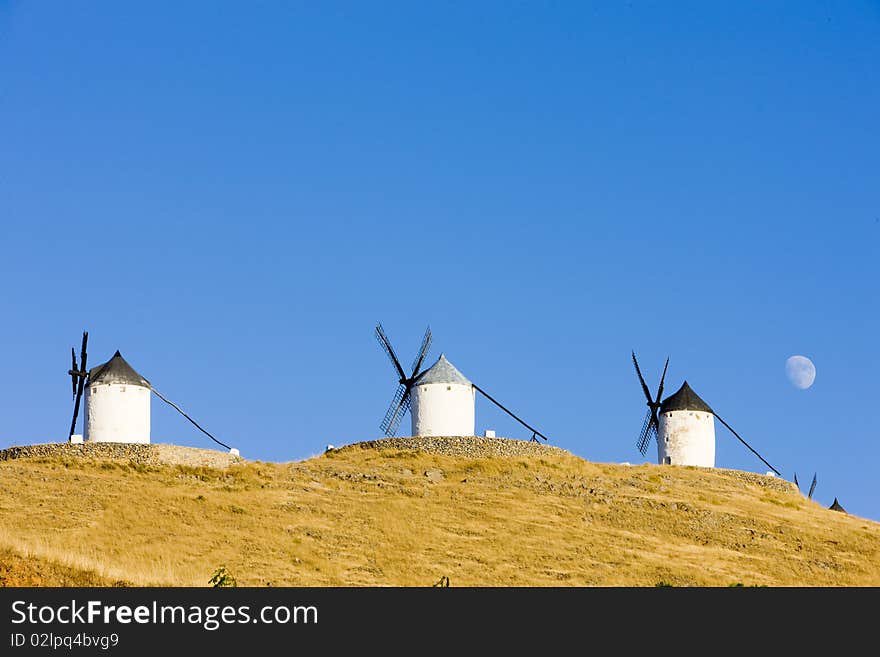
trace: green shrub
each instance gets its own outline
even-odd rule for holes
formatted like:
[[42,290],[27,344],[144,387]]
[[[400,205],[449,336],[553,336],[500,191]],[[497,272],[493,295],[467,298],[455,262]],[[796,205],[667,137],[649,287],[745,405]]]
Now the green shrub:
[[237,582],[234,576],[226,569],[225,565],[221,565],[213,574],[209,581],[212,587],[218,588],[221,587],[237,587]]

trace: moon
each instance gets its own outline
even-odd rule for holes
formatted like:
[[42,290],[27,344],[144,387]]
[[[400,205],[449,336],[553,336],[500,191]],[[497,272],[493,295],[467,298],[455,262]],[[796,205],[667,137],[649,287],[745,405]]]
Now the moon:
[[816,376],[816,369],[812,361],[807,357],[800,355],[793,355],[786,360],[785,369],[787,377],[793,386],[799,389],[807,389],[813,384]]

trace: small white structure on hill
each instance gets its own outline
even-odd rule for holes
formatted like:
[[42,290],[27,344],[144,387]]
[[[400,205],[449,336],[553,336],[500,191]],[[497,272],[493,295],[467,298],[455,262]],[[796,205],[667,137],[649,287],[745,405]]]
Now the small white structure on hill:
[[715,441],[714,412],[690,387],[686,380],[679,390],[662,402],[659,409],[658,460],[659,464],[687,465],[715,467]]
[[89,370],[85,393],[84,441],[89,442],[150,443],[150,408],[151,388],[150,383],[134,370],[117,350],[113,357],[105,363]]
[[442,354],[432,367],[418,375],[414,381],[411,393],[412,436],[475,436],[475,390],[473,384]]

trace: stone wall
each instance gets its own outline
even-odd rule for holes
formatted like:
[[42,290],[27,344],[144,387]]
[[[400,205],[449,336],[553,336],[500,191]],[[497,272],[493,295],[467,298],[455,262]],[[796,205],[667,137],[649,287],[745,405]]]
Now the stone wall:
[[356,443],[339,448],[340,450],[357,449],[412,449],[452,456],[479,458],[490,456],[518,457],[523,456],[538,456],[550,454],[569,454],[571,453],[556,446],[521,440],[505,438],[491,438],[475,436],[417,436],[415,437],[395,437]]
[[0,461],[20,458],[73,457],[120,460],[146,465],[184,465],[222,468],[238,462],[243,462],[243,459],[222,451],[165,444],[99,443],[52,443],[46,444],[15,446],[0,451]]

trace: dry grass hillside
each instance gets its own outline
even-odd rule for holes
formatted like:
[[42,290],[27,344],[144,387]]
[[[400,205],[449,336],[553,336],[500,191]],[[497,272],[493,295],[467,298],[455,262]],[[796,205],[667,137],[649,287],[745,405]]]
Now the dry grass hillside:
[[0,459],[0,585],[116,585],[207,586],[213,571],[223,564],[242,586],[427,586],[446,575],[452,586],[653,586],[657,585],[880,586],[880,523],[829,510],[805,498],[787,481],[737,471],[649,465],[629,466],[588,462],[561,450],[546,449],[531,455],[455,455],[383,447],[381,442],[369,448],[352,446],[296,463],[247,462],[217,467],[138,463],[131,460],[62,454]]

